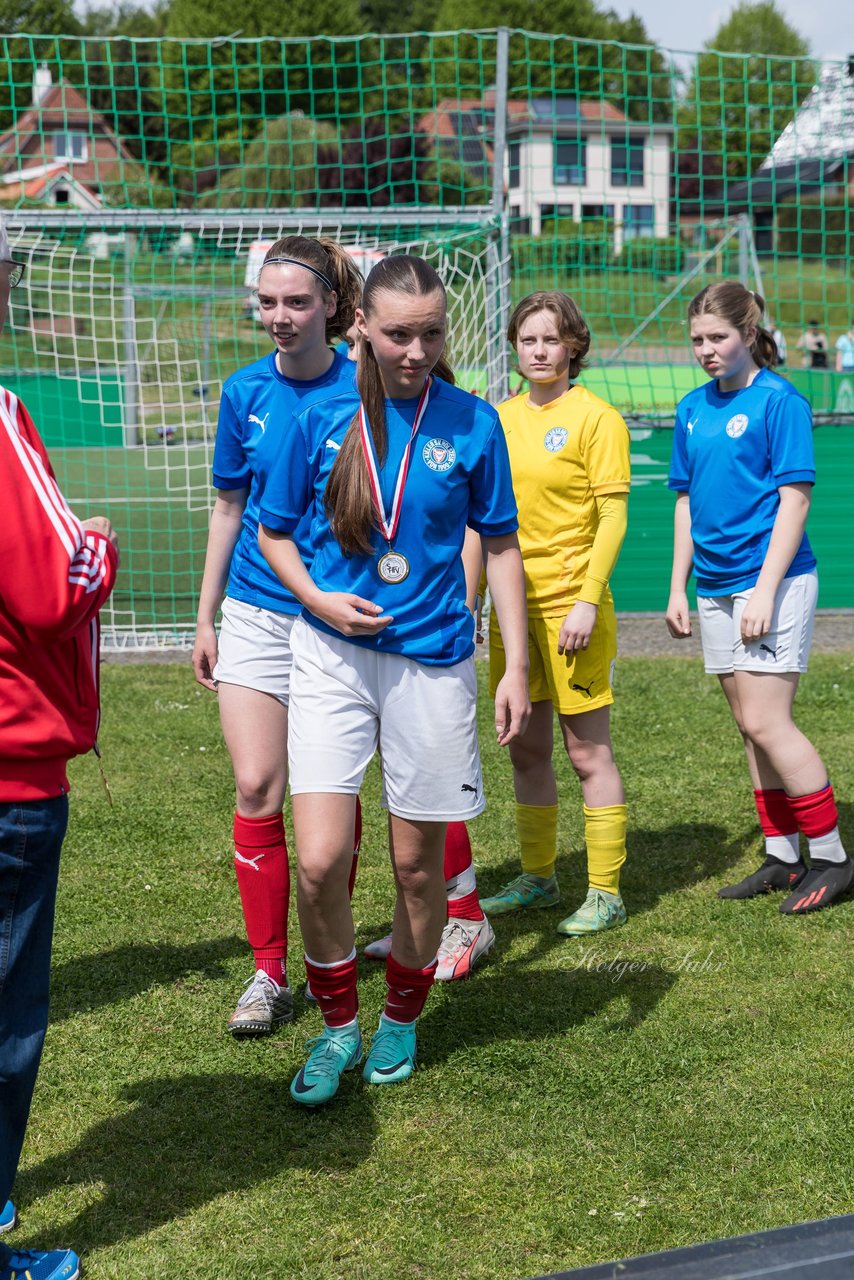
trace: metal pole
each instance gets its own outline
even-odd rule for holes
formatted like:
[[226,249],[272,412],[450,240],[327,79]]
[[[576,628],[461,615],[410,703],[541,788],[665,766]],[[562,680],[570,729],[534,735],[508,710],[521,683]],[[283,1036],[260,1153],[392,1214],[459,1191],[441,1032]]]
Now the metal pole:
[[138,446],[141,442],[139,427],[139,396],[140,380],[136,331],[135,299],[133,291],[133,260],[136,250],[137,236],[125,231],[124,264],[123,322],[124,338],[124,394],[123,439],[126,447]]
[[740,214],[738,220],[739,280],[745,288],[749,288],[750,266],[750,256],[749,251],[750,229],[748,214]]
[[509,371],[505,336],[510,307],[510,253],[509,222],[504,200],[504,180],[507,145],[507,115],[509,64],[509,28],[502,27],[497,30],[493,149],[492,204],[494,228],[491,232],[487,256],[487,397],[493,405],[506,398],[508,393]]

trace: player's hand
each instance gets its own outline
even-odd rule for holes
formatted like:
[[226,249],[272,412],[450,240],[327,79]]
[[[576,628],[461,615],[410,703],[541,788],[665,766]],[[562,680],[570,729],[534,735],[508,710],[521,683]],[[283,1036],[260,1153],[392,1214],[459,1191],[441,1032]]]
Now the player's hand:
[[531,713],[527,677],[526,673],[517,673],[505,672],[496,689],[495,702],[495,720],[498,745],[505,746],[525,733]]
[[558,653],[562,655],[588,648],[592,632],[598,613],[598,606],[579,600],[568,613],[562,625],[558,641]]
[[773,614],[775,593],[764,588],[757,586],[745,606],[741,616],[740,625],[740,630],[742,641],[746,645],[753,641],[758,640],[770,631]]
[[106,537],[116,552],[117,562],[120,558],[120,551],[118,537],[109,519],[103,516],[95,516],[81,522],[84,529],[99,533]]
[[213,671],[217,662],[218,648],[217,636],[213,624],[198,624],[192,656],[192,664],[196,680],[204,687],[212,691],[216,690],[216,683],[213,678]]
[[692,628],[687,593],[680,591],[673,591],[670,596],[665,616],[665,621],[671,636],[677,639],[686,639],[692,635]]
[[312,599],[309,610],[345,636],[372,636],[383,630],[394,620],[392,615],[379,616],[382,612],[382,606],[349,593],[335,592],[322,592],[318,600]]

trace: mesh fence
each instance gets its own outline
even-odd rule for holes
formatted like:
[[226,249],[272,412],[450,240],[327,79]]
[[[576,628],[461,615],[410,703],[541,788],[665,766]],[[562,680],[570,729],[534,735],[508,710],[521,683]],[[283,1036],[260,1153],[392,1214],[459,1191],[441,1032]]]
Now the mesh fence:
[[463,384],[495,400],[520,386],[501,335],[510,305],[535,288],[563,288],[576,297],[594,335],[585,383],[618,406],[633,426],[637,486],[630,537],[621,563],[618,606],[659,608],[669,553],[670,500],[664,481],[674,403],[702,378],[686,343],[685,310],[691,295],[711,279],[734,275],[763,294],[786,361],[783,369],[811,400],[843,488],[818,489],[812,528],[820,545],[827,527],[822,605],[854,606],[854,590],[832,535],[854,473],[854,293],[850,269],[854,175],[854,66],[704,51],[686,65],[660,49],[511,30],[301,39],[160,40],[17,36],[4,39],[0,64],[0,200],[29,269],[0,346],[0,376],[19,391],[45,435],[72,500],[89,511],[107,506],[124,535],[126,569],[108,628],[115,643],[187,639],[203,555],[213,433],[223,378],[267,349],[251,302],[252,264],[262,243],[287,230],[336,235],[369,267],[372,254],[410,250],[430,256],[450,287],[452,340]]

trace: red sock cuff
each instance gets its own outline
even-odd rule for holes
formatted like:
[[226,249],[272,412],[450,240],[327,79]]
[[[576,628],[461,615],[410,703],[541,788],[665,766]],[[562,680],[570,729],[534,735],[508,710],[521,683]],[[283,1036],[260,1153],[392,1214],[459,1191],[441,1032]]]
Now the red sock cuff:
[[358,1009],[357,982],[357,960],[354,954],[349,959],[333,965],[317,964],[306,955],[305,960],[306,971],[312,994],[316,997],[325,1024],[332,1027],[343,1026],[355,1019]]
[[481,920],[485,917],[479,902],[477,889],[459,898],[448,898],[448,919]]
[[268,847],[285,842],[284,815],[280,813],[260,818],[246,818],[235,811],[233,826],[234,844],[239,847]]
[[472,850],[466,824],[462,822],[450,822],[447,827],[444,854],[444,879],[448,881],[464,872],[472,863]]
[[753,792],[761,829],[765,837],[784,836],[795,834],[798,829],[798,821],[790,800],[783,789],[760,789]]
[[832,831],[838,824],[838,811],[831,785],[829,781],[823,789],[810,795],[789,798],[789,802],[796,817],[799,828],[808,837],[819,837]]
[[395,1022],[405,1023],[414,1021],[420,1016],[434,981],[437,964],[435,958],[427,968],[413,969],[402,965],[389,953],[386,964],[386,981],[388,992],[384,1013],[386,1017]]

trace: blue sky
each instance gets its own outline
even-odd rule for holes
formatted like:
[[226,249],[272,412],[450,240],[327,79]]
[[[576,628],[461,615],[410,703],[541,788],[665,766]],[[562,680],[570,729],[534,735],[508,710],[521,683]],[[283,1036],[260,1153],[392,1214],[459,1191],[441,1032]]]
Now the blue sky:
[[[692,52],[701,48],[714,34],[732,11],[733,4],[714,0],[709,3],[676,3],[672,0],[607,0],[607,6],[626,16],[633,11],[642,18],[650,35],[661,47]],[[854,4],[849,0],[777,0],[777,6],[789,23],[809,42],[811,54],[820,58],[841,59],[854,52]]]

